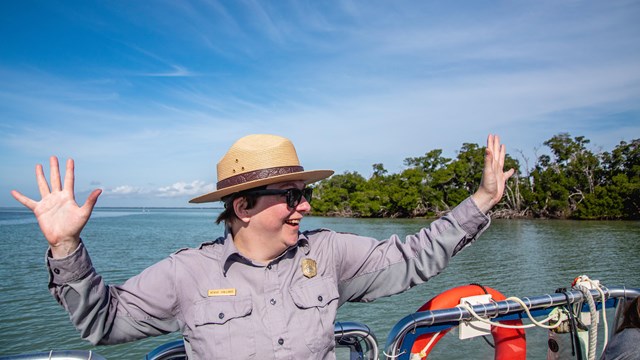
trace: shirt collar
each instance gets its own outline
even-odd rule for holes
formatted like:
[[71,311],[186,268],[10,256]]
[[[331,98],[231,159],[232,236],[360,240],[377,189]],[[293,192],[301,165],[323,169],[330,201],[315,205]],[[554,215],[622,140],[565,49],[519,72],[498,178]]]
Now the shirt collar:
[[299,233],[299,237],[298,239],[297,246],[305,255],[305,256],[309,254],[310,252],[310,247],[308,237],[303,233]]
[[[245,257],[240,253],[235,245],[231,232],[225,230],[225,236],[223,240],[223,249],[221,259],[221,263],[223,267],[223,273],[225,276],[232,263],[237,261],[245,263],[252,266],[257,266],[249,259]],[[310,248],[308,238],[303,233],[299,233],[299,237],[296,245],[289,248],[271,262],[277,262],[288,252],[299,248],[306,255],[310,253]]]

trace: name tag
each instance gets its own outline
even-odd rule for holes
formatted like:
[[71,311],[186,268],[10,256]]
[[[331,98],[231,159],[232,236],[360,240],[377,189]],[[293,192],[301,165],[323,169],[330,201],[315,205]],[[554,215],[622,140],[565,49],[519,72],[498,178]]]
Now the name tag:
[[209,297],[220,296],[235,296],[236,294],[236,289],[234,288],[229,288],[225,289],[212,289],[208,290],[208,295]]

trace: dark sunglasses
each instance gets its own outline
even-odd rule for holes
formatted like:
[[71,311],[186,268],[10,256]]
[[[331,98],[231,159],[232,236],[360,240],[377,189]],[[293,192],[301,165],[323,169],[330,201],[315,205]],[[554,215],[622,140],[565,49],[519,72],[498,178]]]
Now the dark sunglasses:
[[312,188],[306,188],[302,189],[294,188],[289,189],[268,189],[252,190],[244,192],[242,194],[263,196],[264,195],[285,195],[288,207],[293,208],[297,207],[301,201],[303,195],[307,202],[311,202],[312,196]]

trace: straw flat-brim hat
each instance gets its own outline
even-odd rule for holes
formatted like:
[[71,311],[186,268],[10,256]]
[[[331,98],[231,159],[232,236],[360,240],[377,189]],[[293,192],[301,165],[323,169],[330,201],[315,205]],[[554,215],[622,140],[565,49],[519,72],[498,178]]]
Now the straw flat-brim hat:
[[189,203],[200,203],[220,201],[224,197],[234,193],[253,188],[286,181],[303,181],[307,184],[324,179],[332,175],[335,171],[329,170],[319,170],[305,171],[300,164],[295,148],[290,140],[280,136],[261,134],[244,136],[234,143],[217,165],[217,180],[216,191],[191,199]]

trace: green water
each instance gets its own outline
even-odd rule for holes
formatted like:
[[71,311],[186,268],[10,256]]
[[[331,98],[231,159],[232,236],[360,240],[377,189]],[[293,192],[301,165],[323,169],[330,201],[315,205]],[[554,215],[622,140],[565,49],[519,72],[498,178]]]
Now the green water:
[[[510,296],[533,296],[551,292],[560,287],[568,287],[576,276],[584,274],[607,285],[640,287],[640,222],[591,222],[524,220],[496,220],[479,241],[456,256],[444,272],[432,280],[405,293],[366,304],[347,304],[339,310],[338,321],[357,321],[369,325],[377,336],[379,344],[384,347],[389,330],[396,322],[445,289],[473,282],[491,286]],[[68,316],[49,294],[47,288],[47,274],[44,264],[45,242],[31,214],[24,209],[0,209],[0,319],[0,355],[56,349],[92,349],[110,359],[141,359],[148,351],[167,341],[179,338],[177,334],[120,345],[94,347],[83,341],[68,320]],[[221,234],[222,228],[214,224],[217,210],[182,209],[97,209],[83,233],[83,238],[91,254],[96,268],[109,283],[120,283],[179,248],[196,246]],[[303,222],[303,229],[322,227],[384,239],[392,234],[410,234],[427,224],[426,220],[386,219],[345,219],[308,217]],[[435,348],[429,359],[493,359],[493,351],[480,339],[460,341],[450,333]],[[546,355],[546,332],[539,330],[527,330],[529,359],[544,359]]]

